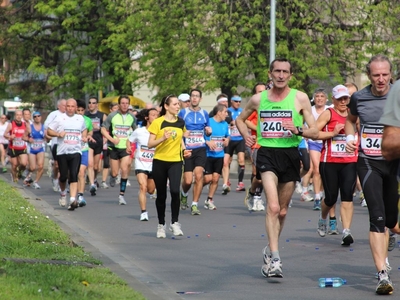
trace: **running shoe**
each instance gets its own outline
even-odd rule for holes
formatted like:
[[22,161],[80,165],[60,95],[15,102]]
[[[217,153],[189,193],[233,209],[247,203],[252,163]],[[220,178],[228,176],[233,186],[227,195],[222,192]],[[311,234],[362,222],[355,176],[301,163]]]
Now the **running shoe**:
[[201,215],[201,212],[199,211],[198,206],[193,204],[191,207],[191,215]]
[[276,258],[271,260],[267,273],[267,277],[283,278],[282,265],[282,263],[280,259]]
[[341,245],[346,246],[348,246],[354,242],[353,236],[352,235],[349,229],[345,229],[342,236],[342,240]]
[[301,201],[310,202],[314,200],[312,196],[308,193],[310,192],[305,192],[301,194]]
[[147,211],[142,213],[141,212],[140,221],[148,221],[149,217],[148,219],[148,212]]
[[116,177],[110,176],[109,183],[111,187],[114,187],[116,184]]
[[264,204],[263,206],[263,201],[259,195],[255,195],[253,199],[254,199],[254,201],[253,210],[255,207],[255,211],[264,211],[265,209]]
[[126,205],[127,204],[124,198],[124,195],[119,195],[119,199],[118,197],[119,201],[119,205]]
[[288,205],[288,207],[292,207],[293,201],[292,199],[291,199]]
[[82,195],[79,195],[78,198],[78,205],[79,207],[83,207],[87,205],[86,201]]
[[[386,270],[388,274],[390,274],[392,269],[392,268],[388,262],[386,264]],[[379,279],[379,273],[381,272],[376,272],[375,274],[375,278],[378,279]]]
[[396,244],[396,234],[392,233],[390,233],[389,236],[388,247],[388,251],[392,251],[395,248]]
[[2,168],[2,173],[6,173],[7,172],[7,168],[5,167]]
[[335,219],[336,220],[331,220],[329,221],[329,225],[328,234],[331,235],[338,235],[339,233],[338,229],[337,228],[337,220]]
[[130,187],[128,186],[131,186],[131,184],[128,178],[126,185],[126,186]]
[[153,194],[150,194],[150,199],[152,199],[156,200],[157,198],[157,190],[155,190]]
[[387,271],[386,270],[382,270],[378,275],[378,283],[376,289],[376,294],[381,295],[389,295],[393,293],[394,288]]
[[59,205],[62,207],[65,207],[66,205],[66,199],[67,201],[66,196],[67,195],[62,195],[61,193],[59,201]]
[[119,174],[116,178],[116,182],[115,180],[116,184],[120,184],[121,180],[121,176]]
[[182,191],[181,194],[181,200],[180,198],[181,206],[181,210],[186,210],[187,207],[188,209],[188,205],[187,200],[188,196],[186,194],[186,196],[182,194]]
[[102,181],[101,186],[101,188],[106,189],[110,188],[109,187],[105,181]]
[[173,234],[175,236],[183,236],[183,233],[181,229],[181,224],[177,222],[173,222],[175,223],[171,223],[169,229]]
[[97,189],[96,184],[92,184],[89,191],[91,195],[91,196],[95,196],[96,195],[96,191]]
[[310,192],[314,192],[314,188],[312,183],[311,182],[308,186],[308,191]]
[[239,182],[236,189],[237,192],[243,191],[247,190],[245,188],[245,186],[243,182]]
[[298,182],[297,180],[296,185],[295,192],[298,194],[302,194],[302,187],[301,182]]
[[363,199],[360,204],[362,208],[363,207],[367,207],[367,204],[365,199]]
[[52,182],[53,180],[53,191],[55,192],[59,192],[60,189],[59,184],[57,179],[53,179]]
[[165,225],[161,224],[158,224],[157,229],[157,235],[156,233],[157,238],[166,238],[166,236]]
[[230,186],[225,184],[223,184],[222,191],[222,195],[227,195],[230,191]]
[[70,202],[68,208],[68,210],[73,211],[77,208],[78,208],[78,200],[73,200],[75,201]]
[[252,211],[253,206],[254,202],[254,195],[251,195],[250,192],[250,186],[247,191],[246,197],[244,198],[244,202],[246,206],[247,206],[249,211]]
[[262,252],[263,254],[263,263],[264,263],[261,268],[261,272],[264,277],[268,277],[268,271],[270,267],[271,259],[271,253],[269,247],[269,245],[265,246],[267,247],[264,247]]
[[215,210],[218,208],[214,205],[214,201],[212,200],[205,200],[205,203],[204,208],[210,210]]
[[41,188],[39,184],[37,182],[33,182],[33,188],[36,189],[40,189]]
[[320,219],[319,218],[317,231],[318,233],[321,237],[325,237],[327,229],[326,220]]
[[314,201],[313,211],[314,210],[321,210],[321,200],[317,199]]

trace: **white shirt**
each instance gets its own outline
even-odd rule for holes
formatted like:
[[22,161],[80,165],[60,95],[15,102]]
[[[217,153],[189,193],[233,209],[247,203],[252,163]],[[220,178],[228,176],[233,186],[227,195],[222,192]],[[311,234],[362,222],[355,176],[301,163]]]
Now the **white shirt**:
[[57,138],[58,147],[57,148],[57,155],[68,154],[81,153],[82,141],[82,133],[86,128],[85,122],[83,116],[75,114],[71,117],[64,113],[55,118],[47,127],[59,133],[63,131],[65,132],[65,135],[62,139],[61,137]]
[[[44,127],[46,131],[48,127],[51,122],[55,120],[56,117],[63,114],[63,113],[58,110],[54,110],[56,111],[52,111],[47,117],[44,123]],[[56,145],[57,143],[57,137],[53,137],[51,140],[51,145]]]
[[146,127],[141,127],[132,132],[129,137],[129,141],[132,143],[137,142],[137,146],[135,154],[135,170],[142,170],[152,172],[152,165],[155,147],[150,149],[147,147],[150,134]]
[[9,124],[9,122],[5,122],[4,124],[0,124],[0,143],[3,144],[8,144],[9,142],[9,140],[5,138],[4,139],[4,134]]

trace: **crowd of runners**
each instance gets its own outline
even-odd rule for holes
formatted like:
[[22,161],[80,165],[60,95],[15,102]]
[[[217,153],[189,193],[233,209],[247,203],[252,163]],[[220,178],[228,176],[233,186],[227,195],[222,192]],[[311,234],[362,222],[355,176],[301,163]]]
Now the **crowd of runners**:
[[[133,167],[139,186],[138,197],[141,221],[148,221],[147,196],[155,198],[158,221],[156,238],[166,238],[166,223],[165,219],[167,192],[171,198],[171,221],[168,229],[176,236],[183,236],[178,212],[189,209],[192,216],[201,216],[201,209],[217,210],[216,193],[227,195],[233,188],[237,192],[242,192],[246,208],[250,211],[266,211],[265,225],[269,242],[263,251],[262,274],[266,277],[283,277],[282,263],[279,252],[279,238],[294,191],[298,192],[302,201],[313,201],[312,209],[321,213],[316,229],[319,236],[340,234],[336,214],[336,204],[340,196],[340,218],[342,222],[342,247],[355,243],[351,230],[354,196],[359,199],[360,205],[368,209],[370,221],[370,245],[378,280],[376,294],[391,294],[394,289],[389,276],[391,268],[386,253],[394,248],[396,235],[400,231],[398,221],[398,184],[397,180],[400,138],[392,138],[400,124],[396,112],[400,109],[399,100],[391,82],[392,64],[386,56],[376,54],[368,63],[365,69],[371,84],[360,90],[353,82],[335,86],[330,100],[327,91],[318,88],[313,96],[313,105],[306,94],[288,86],[292,73],[292,65],[287,59],[275,59],[269,67],[269,83],[257,83],[245,107],[241,108],[242,98],[238,95],[218,94],[215,107],[209,113],[200,107],[203,95],[201,89],[192,89],[186,94],[164,96],[158,108],[150,105],[138,112],[134,112],[128,96],[120,96],[117,103],[111,103],[109,114],[98,111],[98,98],[92,96],[88,102],[76,99],[59,100],[56,109],[43,120],[40,111],[16,110],[13,121],[2,115],[0,122],[0,146],[2,171],[7,172],[6,163],[11,162],[11,178],[14,183],[21,179],[23,185],[39,189],[44,166],[46,146],[50,141],[49,175],[52,181],[54,192],[60,193],[59,205],[71,211],[88,204],[85,197],[102,195],[99,190],[120,185],[114,201],[120,205],[126,205],[125,192],[129,184],[128,176]],[[252,161],[251,184],[246,189],[244,182],[246,152]],[[230,178],[233,157],[237,158],[237,179]],[[200,199],[202,191],[207,188],[207,199]]]

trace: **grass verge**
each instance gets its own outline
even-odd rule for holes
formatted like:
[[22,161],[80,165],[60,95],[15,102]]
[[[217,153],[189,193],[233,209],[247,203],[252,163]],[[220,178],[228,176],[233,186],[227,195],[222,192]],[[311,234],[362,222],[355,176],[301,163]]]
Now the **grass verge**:
[[[95,259],[81,248],[75,245],[67,234],[63,232],[56,223],[40,213],[19,194],[17,190],[0,179],[0,299],[145,299],[142,295],[131,288],[121,279],[106,268],[101,266],[101,262]],[[79,263],[94,264],[92,268],[78,265]],[[15,262],[21,260],[26,262]]]

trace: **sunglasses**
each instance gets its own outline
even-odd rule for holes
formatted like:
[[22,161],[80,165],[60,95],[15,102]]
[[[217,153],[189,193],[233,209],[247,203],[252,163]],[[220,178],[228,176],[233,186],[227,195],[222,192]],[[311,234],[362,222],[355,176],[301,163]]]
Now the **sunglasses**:
[[37,115],[32,118],[35,118],[42,117],[40,116],[42,115]]
[[240,103],[242,101],[238,101],[232,100],[233,102]]

